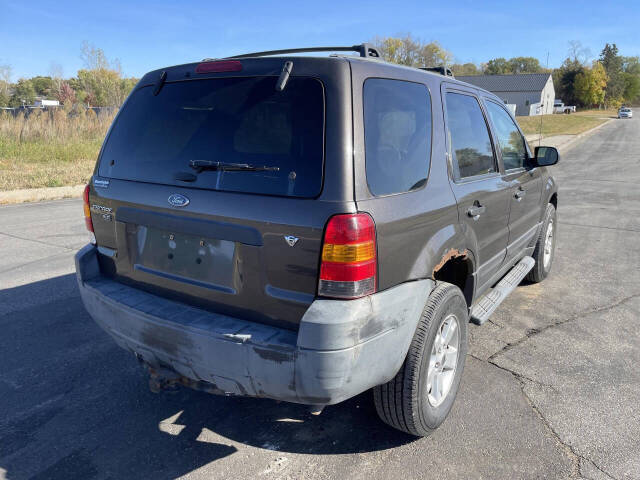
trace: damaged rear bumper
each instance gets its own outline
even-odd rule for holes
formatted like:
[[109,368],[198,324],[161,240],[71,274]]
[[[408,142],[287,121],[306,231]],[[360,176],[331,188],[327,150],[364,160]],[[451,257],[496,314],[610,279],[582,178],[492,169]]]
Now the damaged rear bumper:
[[216,393],[262,397],[304,404],[325,405],[338,403],[393,378],[403,363],[427,297],[433,286],[431,279],[409,282],[379,293],[355,300],[316,299],[302,318],[298,332],[287,330],[214,313],[160,297],[116,282],[101,275],[98,265],[95,246],[88,245],[76,254],[77,278],[83,303],[94,320],[124,348],[135,353],[154,372],[175,372],[177,383],[198,387]]

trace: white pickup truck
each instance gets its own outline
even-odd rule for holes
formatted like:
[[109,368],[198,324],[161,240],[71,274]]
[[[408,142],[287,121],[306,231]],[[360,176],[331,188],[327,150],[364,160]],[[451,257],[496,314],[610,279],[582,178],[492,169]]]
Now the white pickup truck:
[[560,100],[555,99],[554,104],[553,113],[563,113],[568,114],[577,112],[576,111],[576,107],[574,106],[567,106]]

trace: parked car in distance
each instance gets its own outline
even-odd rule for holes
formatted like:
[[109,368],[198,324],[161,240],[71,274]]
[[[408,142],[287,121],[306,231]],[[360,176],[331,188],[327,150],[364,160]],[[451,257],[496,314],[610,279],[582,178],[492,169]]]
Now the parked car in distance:
[[557,113],[566,114],[575,113],[576,111],[576,107],[574,106],[568,106],[564,104],[561,100],[556,99],[554,103],[553,113]]
[[[263,52],[164,68],[145,74],[118,113],[102,147],[90,184],[84,190],[84,215],[91,242],[76,254],[77,277],[83,304],[99,325],[148,369],[152,391],[185,386],[217,394],[261,397],[309,405],[313,413],[371,389],[378,415],[391,426],[416,436],[428,435],[446,419],[458,391],[467,352],[468,322],[482,324],[524,278],[540,283],[551,271],[555,251],[557,184],[547,168],[559,160],[555,147],[530,149],[518,125],[498,96],[441,73],[387,63],[367,44],[351,47]],[[360,56],[309,57],[291,54],[319,50],[360,51]]]
[[631,108],[629,107],[621,107],[618,112],[618,117],[619,119],[626,118],[631,118],[633,117],[633,113]]

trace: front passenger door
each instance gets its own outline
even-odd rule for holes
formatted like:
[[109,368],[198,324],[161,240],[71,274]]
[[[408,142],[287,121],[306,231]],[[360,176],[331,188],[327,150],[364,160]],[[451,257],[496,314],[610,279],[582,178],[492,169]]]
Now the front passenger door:
[[448,152],[453,177],[451,185],[458,204],[459,221],[467,226],[469,238],[475,238],[476,248],[474,252],[476,259],[476,296],[480,295],[490,286],[490,280],[502,265],[505,257],[508,237],[508,227],[509,203],[508,192],[509,184],[505,182],[500,174],[493,145],[486,120],[477,97],[471,92],[455,90],[444,93],[445,103]]
[[524,138],[511,116],[503,106],[491,100],[485,99],[485,103],[500,149],[501,156],[505,172],[505,178],[511,185],[509,224],[509,237],[507,251],[507,261],[515,260],[534,239],[541,219],[540,201],[541,195],[541,183],[540,172],[538,168],[527,168],[528,154]]

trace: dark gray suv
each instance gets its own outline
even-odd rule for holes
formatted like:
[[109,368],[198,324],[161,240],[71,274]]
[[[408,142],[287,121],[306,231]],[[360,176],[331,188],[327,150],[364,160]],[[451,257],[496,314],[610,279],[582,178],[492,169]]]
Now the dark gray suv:
[[532,153],[514,119],[497,96],[454,79],[446,69],[419,69],[384,63],[374,48],[364,45],[341,49],[360,51],[360,56],[311,57],[290,55],[300,50],[261,53],[170,67],[145,74],[123,105],[106,138],[85,196],[85,220],[93,240],[75,256],[81,296],[90,315],[124,348],[132,352],[149,371],[152,390],[185,386],[219,394],[263,397],[310,405],[315,412],[372,388],[377,411],[386,423],[414,435],[427,435],[441,424],[452,407],[462,374],[467,348],[468,320],[481,324],[524,277],[537,283],[548,275],[554,257],[557,197],[557,186],[545,167],[558,162],[557,150],[540,146]]

